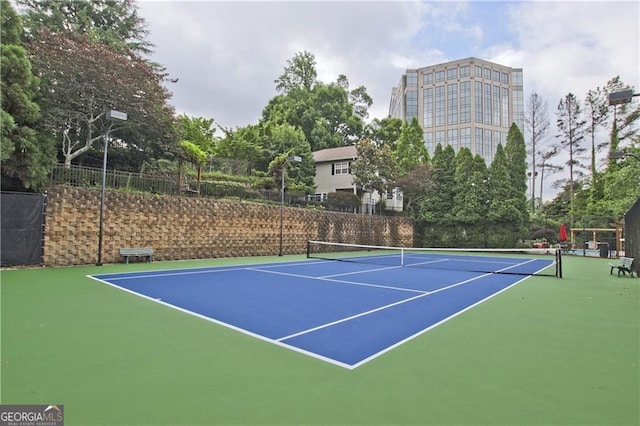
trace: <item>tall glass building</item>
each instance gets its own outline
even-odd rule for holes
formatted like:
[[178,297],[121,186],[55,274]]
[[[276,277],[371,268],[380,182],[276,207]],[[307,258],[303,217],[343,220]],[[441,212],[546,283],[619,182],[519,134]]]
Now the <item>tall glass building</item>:
[[500,143],[505,144],[509,128],[514,122],[524,134],[524,112],[523,73],[521,68],[512,68],[476,58],[469,58],[416,69],[408,69],[401,78],[398,86],[393,88],[389,110],[389,117],[403,119],[410,122],[415,116],[423,128],[425,145],[432,155],[438,142],[444,147],[450,144],[456,152],[462,147],[468,147],[474,154],[480,154],[490,164]]

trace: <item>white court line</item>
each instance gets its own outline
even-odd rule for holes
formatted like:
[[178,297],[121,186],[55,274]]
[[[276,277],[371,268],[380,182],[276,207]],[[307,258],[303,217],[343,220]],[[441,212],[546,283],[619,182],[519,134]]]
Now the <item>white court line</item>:
[[325,328],[352,320],[364,316],[399,305],[424,297],[452,288],[465,284],[490,275],[492,275],[488,273],[444,287],[438,289],[431,292],[424,292],[416,296],[376,308],[362,313],[347,317],[318,326],[276,339],[279,342],[295,337],[306,334]]
[[526,276],[521,279],[506,287],[458,311],[451,315],[408,337],[358,362],[348,367],[352,370],[394,349],[411,340],[456,317],[484,302],[513,287],[523,281],[530,278],[530,276]]
[[191,311],[180,307],[129,289],[117,285],[90,275],[87,277],[117,289],[165,306],[196,317],[228,328],[241,333],[276,345],[332,364],[348,369],[352,369],[351,365],[329,358],[319,354],[302,349],[250,331],[219,320]]
[[258,268],[252,268],[250,269],[259,272],[280,275],[292,277],[309,279],[314,280],[332,282],[358,286],[379,288],[397,290],[424,294],[425,293],[429,293],[422,290],[418,290],[402,287],[398,287],[382,285],[351,281],[343,280],[339,280],[328,278],[311,276],[298,274],[294,274],[275,271],[262,270]]
[[[214,273],[233,271],[240,271],[249,269],[253,266],[259,266],[262,268],[269,268],[307,265],[309,261],[301,261],[299,262],[285,262],[283,263],[270,265],[258,263],[232,267],[224,266],[212,266],[196,268],[188,268],[188,270],[171,269],[152,271],[148,274],[130,275],[131,274],[138,274],[138,272],[101,273],[90,275],[88,277],[103,276],[109,276],[108,280],[138,279],[164,277],[162,276],[175,276],[199,274]],[[329,262],[321,262],[325,263]]]

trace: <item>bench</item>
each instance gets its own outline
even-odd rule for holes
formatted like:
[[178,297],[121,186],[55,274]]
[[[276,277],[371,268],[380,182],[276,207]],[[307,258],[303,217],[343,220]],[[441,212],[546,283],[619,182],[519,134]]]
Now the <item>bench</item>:
[[153,248],[120,248],[120,255],[124,257],[126,265],[127,263],[128,265],[130,257],[146,257],[148,262],[152,262],[154,252]]
[[634,272],[632,268],[632,265],[634,261],[634,258],[624,257],[620,257],[620,264],[615,264],[609,263],[610,268],[611,266],[610,274],[612,274],[614,269],[618,268],[618,275],[619,277],[621,272],[624,276],[628,272],[632,278],[634,276]]

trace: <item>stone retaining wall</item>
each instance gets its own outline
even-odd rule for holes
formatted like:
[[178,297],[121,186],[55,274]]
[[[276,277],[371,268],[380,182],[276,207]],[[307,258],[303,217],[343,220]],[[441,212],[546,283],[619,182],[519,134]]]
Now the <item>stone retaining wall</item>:
[[[280,245],[280,206],[245,202],[222,201],[214,199],[107,191],[105,198],[102,259],[104,263],[116,263],[122,261],[118,250],[123,247],[153,247],[155,260],[166,260],[278,255]],[[307,240],[317,240],[395,246],[413,246],[413,224],[409,218],[373,216],[288,207],[284,210],[283,233],[283,254],[305,254]],[[44,264],[54,266],[91,264],[97,261],[101,190],[72,187],[53,187],[48,190],[44,248]]]

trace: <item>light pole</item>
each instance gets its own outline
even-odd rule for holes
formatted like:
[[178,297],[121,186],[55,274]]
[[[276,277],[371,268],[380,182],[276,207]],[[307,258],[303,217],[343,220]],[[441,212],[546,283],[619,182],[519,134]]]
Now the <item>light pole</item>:
[[532,180],[530,180],[531,192],[531,209],[532,213],[535,213],[535,180],[538,175],[538,174],[537,170],[536,172],[527,172],[527,176]]
[[99,229],[98,256],[96,266],[102,266],[102,254],[103,232],[103,219],[104,215],[105,193],[106,175],[107,157],[107,153],[109,136],[109,132],[113,124],[113,120],[127,121],[127,113],[114,110],[110,110],[106,112],[105,117],[107,121],[107,125],[105,130],[103,162],[102,174],[101,195]]
[[281,194],[280,217],[280,229],[279,252],[279,256],[283,256],[283,232],[284,210],[284,204],[285,184],[285,180],[286,168],[289,162],[302,162],[302,158],[298,156],[289,156],[284,162],[282,166],[281,179]]
[[634,94],[632,89],[611,93],[609,95],[609,106],[619,105],[632,102],[632,97],[640,96],[640,94]]
[[611,160],[619,159],[623,159],[627,157],[632,157],[639,161],[640,163],[640,155],[633,153],[621,151],[612,151],[611,153],[610,151],[608,158]]

